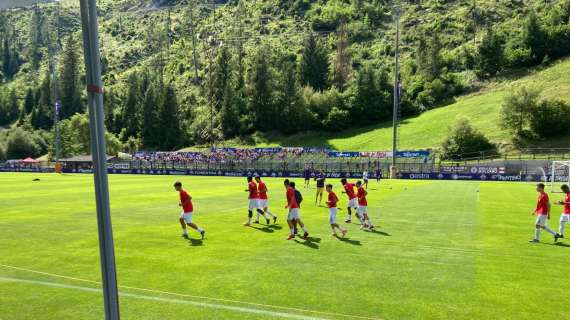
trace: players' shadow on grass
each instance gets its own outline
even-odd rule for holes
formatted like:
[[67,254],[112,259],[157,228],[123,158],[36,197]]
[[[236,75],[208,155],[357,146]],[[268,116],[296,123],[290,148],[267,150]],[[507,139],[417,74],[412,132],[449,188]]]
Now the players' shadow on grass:
[[308,237],[306,241],[314,242],[316,243],[320,243],[322,239],[321,238],[313,237]]
[[270,227],[272,226],[267,226],[261,227],[251,226],[251,228],[264,232],[268,233],[272,233],[274,232],[273,228]]
[[358,246],[362,246],[362,245],[361,241],[357,240],[354,240],[349,238],[345,238],[339,237],[338,239],[343,242],[353,245]]
[[564,247],[570,247],[570,244],[562,243],[563,242],[558,242],[554,244],[555,246]]
[[191,246],[203,246],[203,240],[201,239],[197,239],[189,238],[187,239]]
[[[306,240],[302,241],[300,241],[296,239],[294,241],[299,244],[301,244],[308,247],[312,249],[318,249],[320,248],[318,244],[316,243],[320,242],[320,238],[307,238]],[[313,241],[314,239],[318,239],[318,241]]]
[[391,234],[378,230],[375,229],[371,230],[365,230],[365,232],[377,234],[384,236],[391,236]]
[[269,225],[266,227],[272,229],[277,230],[281,230],[284,228],[280,225],[276,224],[272,225]]

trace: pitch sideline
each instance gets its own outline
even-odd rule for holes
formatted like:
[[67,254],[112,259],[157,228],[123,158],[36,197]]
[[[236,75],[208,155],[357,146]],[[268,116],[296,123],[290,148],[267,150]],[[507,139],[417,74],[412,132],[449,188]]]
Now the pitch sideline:
[[[143,295],[121,292],[121,296],[165,302],[186,304],[215,309],[222,309],[246,313],[261,314],[284,318],[295,319],[320,320],[326,320],[330,319],[296,314],[284,312],[278,312],[254,308],[238,307],[220,304],[205,302],[199,302],[179,299],[163,298],[147,295]],[[294,311],[300,313],[305,313],[320,314],[324,316],[329,316],[345,318],[375,320],[381,320],[380,318],[376,318],[311,310],[296,308],[254,303],[241,301],[190,295],[157,290],[140,288],[127,286],[118,286],[121,288],[159,294],[216,301],[269,308]],[[0,276],[0,281],[8,281],[40,285],[94,292],[101,292],[101,289],[86,287],[62,284],[52,282],[3,277]],[[18,267],[2,264],[0,264],[1,267],[49,276],[100,285],[100,283],[96,281],[54,274]]]

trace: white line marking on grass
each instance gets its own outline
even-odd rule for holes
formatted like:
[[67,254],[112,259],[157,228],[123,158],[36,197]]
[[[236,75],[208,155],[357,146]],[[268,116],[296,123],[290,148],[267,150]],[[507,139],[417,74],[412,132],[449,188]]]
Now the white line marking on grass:
[[[283,312],[276,312],[265,310],[216,304],[211,303],[199,302],[177,299],[157,297],[153,296],[119,292],[120,296],[152,301],[183,304],[214,309],[218,309],[245,313],[249,313],[268,316],[292,319],[313,320],[325,320],[325,318],[320,318],[308,316],[292,314]],[[0,281],[13,282],[38,285],[60,288],[79,290],[89,292],[102,293],[101,289],[79,286],[71,285],[42,281],[30,280],[15,278],[0,277]]]
[[[157,290],[133,287],[129,286],[119,285],[120,288],[159,294],[198,299],[246,305],[268,308],[286,310],[305,313],[319,314],[325,316],[332,316],[336,317],[358,319],[377,320],[381,320],[380,318],[352,315],[337,313],[311,310],[291,307],[278,306],[274,305],[256,303],[234,300],[193,295],[183,294]],[[90,280],[56,274],[33,270],[4,264],[0,264],[1,267],[43,275],[51,277],[55,277],[65,279],[100,285],[101,283],[97,281]],[[318,319],[320,318],[303,317],[301,319]],[[185,300],[181,300],[190,303],[201,303],[199,302],[193,302]],[[221,305],[225,307],[234,307]],[[297,316],[292,314],[290,315]]]

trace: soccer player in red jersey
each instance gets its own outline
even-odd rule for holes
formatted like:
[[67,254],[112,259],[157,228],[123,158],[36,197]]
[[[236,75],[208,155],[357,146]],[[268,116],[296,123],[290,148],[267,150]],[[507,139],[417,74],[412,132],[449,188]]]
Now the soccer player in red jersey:
[[546,225],[547,219],[550,219],[550,211],[551,207],[548,196],[544,190],[545,186],[542,182],[536,185],[536,190],[539,194],[537,205],[535,209],[530,215],[536,215],[537,217],[535,225],[535,238],[529,241],[535,243],[539,242],[540,236],[540,230],[544,229],[548,232],[554,236],[555,243],[560,236]]
[[367,201],[366,197],[368,194],[367,190],[365,190],[361,181],[357,181],[356,185],[357,189],[358,208],[357,210],[358,214],[362,217],[363,225],[360,227],[367,228],[373,231],[374,227],[369,217],[367,209]]
[[351,223],[352,208],[353,209],[354,209],[357,217],[360,221],[362,225],[362,219],[358,213],[357,210],[358,206],[357,203],[357,199],[356,195],[354,191],[354,186],[352,183],[348,183],[346,178],[342,178],[344,179],[341,179],[341,184],[343,185],[344,189],[343,193],[347,194],[348,199],[349,199],[347,207],[348,214],[347,218],[346,223]]
[[204,239],[205,237],[205,230],[192,222],[193,206],[192,202],[192,198],[187,192],[187,191],[182,188],[182,183],[177,180],[174,185],[175,190],[179,192],[180,200],[179,204],[183,209],[179,219],[181,226],[183,230],[183,237],[188,239],[188,235],[187,231],[186,226],[187,225],[196,230],[201,234],[201,238]]
[[253,216],[253,211],[254,209],[261,215],[266,219],[267,224],[271,223],[270,222],[269,218],[267,218],[263,211],[259,207],[259,194],[257,186],[252,177],[247,177],[248,185],[248,189],[244,191],[249,192],[248,200],[249,198],[248,218],[247,223],[243,224],[246,226],[251,226],[251,220]]
[[343,238],[346,234],[347,230],[339,226],[336,220],[338,210],[337,205],[339,199],[338,199],[337,195],[333,192],[333,188],[332,184],[326,184],[326,190],[328,194],[328,198],[327,205],[329,209],[329,223],[331,226],[332,232],[332,236],[337,236],[336,229],[340,230]]
[[307,239],[309,234],[305,227],[300,218],[300,207],[295,193],[294,184],[287,179],[284,179],[284,186],[286,190],[286,195],[287,205],[284,207],[288,209],[288,215],[287,220],[290,230],[290,234],[286,240],[292,240],[295,236],[295,226],[298,222],[304,232],[303,239]]
[[565,196],[563,200],[558,202],[558,204],[563,205],[563,212],[561,215],[560,219],[559,234],[559,238],[564,238],[564,233],[565,225],[566,223],[570,223],[570,187],[566,184],[561,186],[561,190],[564,192]]
[[[256,183],[257,181],[257,186],[259,194],[259,198],[258,205],[269,217],[273,219],[273,223],[276,223],[277,219],[275,215],[270,212],[268,205],[268,196],[267,194],[268,190],[266,184],[262,181],[260,176],[256,174],[255,179]],[[255,223],[259,223],[259,215],[260,217],[259,211],[256,216],[256,220]]]

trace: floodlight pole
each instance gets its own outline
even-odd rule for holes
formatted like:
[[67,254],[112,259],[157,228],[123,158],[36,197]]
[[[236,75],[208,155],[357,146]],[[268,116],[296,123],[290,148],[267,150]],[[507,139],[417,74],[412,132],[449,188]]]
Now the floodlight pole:
[[393,94],[394,98],[393,107],[393,125],[392,158],[392,167],[394,171],[396,167],[397,149],[398,120],[399,98],[399,44],[400,12],[400,8],[396,8],[396,33],[395,56],[394,89]]
[[96,0],[80,0],[80,5],[86,74],[90,123],[90,129],[91,147],[93,162],[96,203],[99,237],[99,242],[105,314],[106,320],[120,320],[119,305],[113,240],[108,187],[107,166],[104,120],[103,97],[99,45]]

